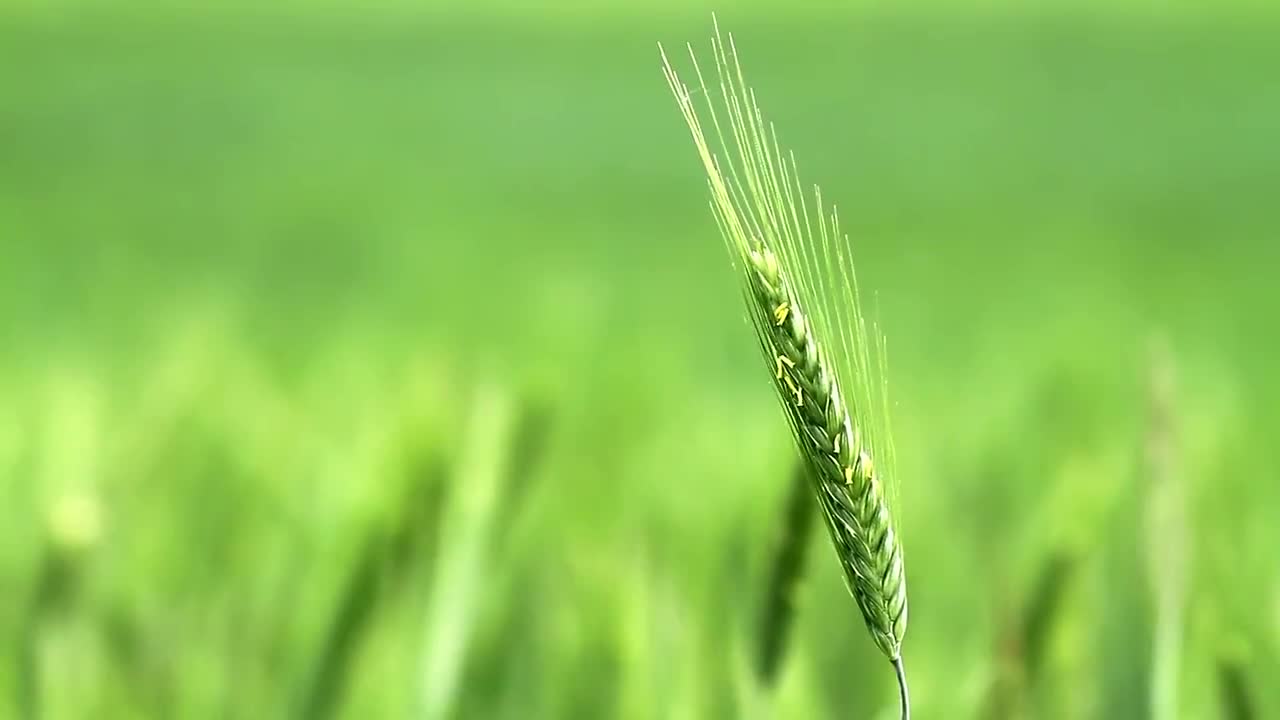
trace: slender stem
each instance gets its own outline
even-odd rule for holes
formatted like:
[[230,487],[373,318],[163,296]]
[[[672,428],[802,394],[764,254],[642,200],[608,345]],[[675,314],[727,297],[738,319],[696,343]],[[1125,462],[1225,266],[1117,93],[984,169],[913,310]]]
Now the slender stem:
[[893,662],[898,682],[901,705],[901,720],[910,720],[910,704],[908,688],[903,661],[900,655],[892,661]]

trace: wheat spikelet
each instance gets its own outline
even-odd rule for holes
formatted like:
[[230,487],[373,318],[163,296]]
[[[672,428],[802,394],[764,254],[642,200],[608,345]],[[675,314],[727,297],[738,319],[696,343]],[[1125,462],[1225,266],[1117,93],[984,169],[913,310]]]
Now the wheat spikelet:
[[869,329],[859,307],[856,281],[834,209],[826,215],[819,190],[814,189],[815,209],[811,215],[805,193],[798,180],[794,158],[781,153],[773,127],[765,123],[752,90],[745,85],[731,34],[726,47],[717,26],[713,44],[719,92],[712,94],[690,47],[701,93],[721,154],[712,151],[689,89],[680,81],[663,51],[664,72],[691,131],[708,176],[712,209],[739,272],[745,299],[759,345],[803,459],[808,466],[814,490],[849,589],[877,646],[896,667],[905,718],[909,711],[900,649],[907,622],[907,596],[902,551],[886,499],[885,472],[892,473],[893,453],[888,428],[883,369],[883,339]]

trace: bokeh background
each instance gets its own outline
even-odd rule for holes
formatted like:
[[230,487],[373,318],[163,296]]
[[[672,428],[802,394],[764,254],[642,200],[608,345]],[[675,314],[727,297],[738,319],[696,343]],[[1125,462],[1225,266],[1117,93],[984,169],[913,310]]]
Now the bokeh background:
[[[869,642],[824,538],[814,531],[780,672],[769,688],[754,672],[794,457],[709,211],[699,164],[661,74],[656,43],[709,51],[710,3],[511,2],[203,4],[8,1],[0,9],[0,599],[0,716],[20,718],[562,718],[897,717],[892,671]],[[811,181],[836,202],[890,342],[900,520],[912,599],[905,653],[918,718],[1280,718],[1280,484],[1275,455],[1280,422],[1280,12],[1266,2],[864,2],[846,4],[754,3],[719,8],[762,104]]]

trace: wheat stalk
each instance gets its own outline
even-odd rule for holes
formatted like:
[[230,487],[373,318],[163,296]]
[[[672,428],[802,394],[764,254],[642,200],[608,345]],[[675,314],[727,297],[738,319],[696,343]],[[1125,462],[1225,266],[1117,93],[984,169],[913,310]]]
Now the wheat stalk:
[[892,473],[893,461],[883,367],[883,337],[869,329],[860,309],[856,280],[835,210],[824,211],[820,190],[814,188],[814,213],[810,212],[793,156],[781,153],[773,126],[765,122],[751,89],[745,85],[732,34],[725,45],[717,24],[712,44],[719,86],[713,95],[690,48],[698,84],[720,153],[712,151],[689,89],[681,81],[662,50],[665,76],[686,120],[708,176],[712,209],[739,274],[746,304],[763,355],[801,455],[809,468],[814,490],[849,589],[877,646],[895,666],[904,718],[910,716],[901,647],[907,621],[907,596],[902,551],[886,499],[885,472]]

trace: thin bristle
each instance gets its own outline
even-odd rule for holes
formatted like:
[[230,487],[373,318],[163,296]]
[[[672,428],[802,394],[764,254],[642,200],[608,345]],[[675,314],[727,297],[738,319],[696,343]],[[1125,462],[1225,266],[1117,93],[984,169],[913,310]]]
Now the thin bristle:
[[699,96],[706,98],[704,126],[689,91],[662,52],[665,75],[688,126],[708,177],[713,215],[740,276],[751,324],[801,455],[809,469],[813,487],[850,590],[877,645],[898,668],[905,714],[906,692],[900,652],[907,616],[905,576],[900,543],[888,505],[886,479],[893,477],[893,445],[889,434],[883,339],[861,312],[856,277],[836,210],[824,206],[821,192],[815,187],[811,212],[793,154],[783,151],[776,129],[759,110],[755,90],[747,86],[733,35],[722,36],[717,23],[712,43],[716,84],[709,84],[690,47]]

